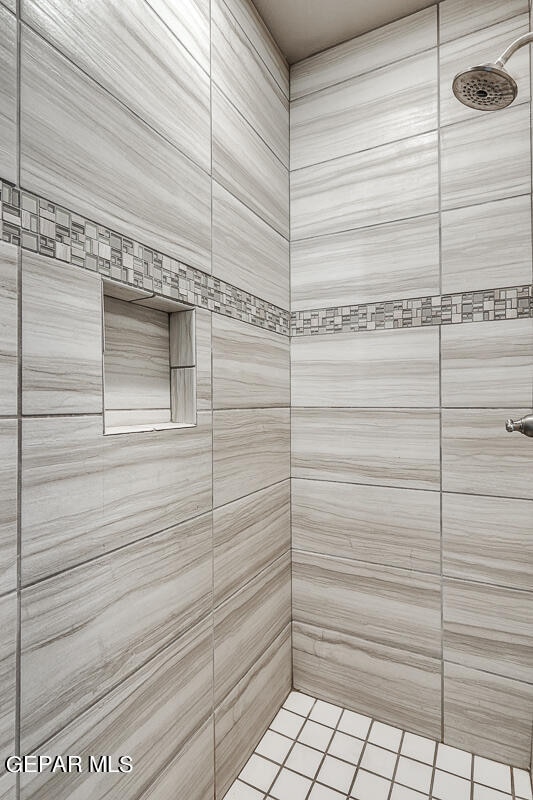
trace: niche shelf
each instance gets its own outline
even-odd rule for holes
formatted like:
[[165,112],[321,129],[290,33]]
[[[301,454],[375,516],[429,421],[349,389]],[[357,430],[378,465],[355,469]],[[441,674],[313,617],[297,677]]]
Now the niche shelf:
[[103,378],[104,435],[140,432],[161,431],[178,428],[187,428],[196,426],[196,363],[195,308],[103,278],[102,282]]

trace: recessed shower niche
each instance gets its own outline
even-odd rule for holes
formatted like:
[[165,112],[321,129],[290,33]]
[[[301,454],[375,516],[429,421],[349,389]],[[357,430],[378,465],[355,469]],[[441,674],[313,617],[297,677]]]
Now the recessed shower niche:
[[157,431],[196,425],[196,370],[195,315],[194,308],[104,279],[103,284],[103,342],[104,434]]

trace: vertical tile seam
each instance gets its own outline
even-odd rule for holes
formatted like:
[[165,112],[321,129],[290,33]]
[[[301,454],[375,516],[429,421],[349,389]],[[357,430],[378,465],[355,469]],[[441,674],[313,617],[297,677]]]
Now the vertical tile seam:
[[[215,593],[215,546],[214,515],[213,511],[214,503],[214,423],[213,372],[214,368],[213,359],[213,316],[211,312],[209,316],[210,402],[211,424],[211,535],[212,590],[211,627],[211,669],[212,681],[211,704],[212,726],[212,796],[214,800],[217,795],[216,766],[216,734],[215,711],[215,626],[214,615]],[[209,22],[209,115],[210,137],[210,257],[211,275],[213,275],[213,89],[212,66],[212,8],[213,0],[209,0],[208,4]]]
[[[17,249],[17,418],[17,534],[17,597],[16,620],[15,666],[15,753],[19,754],[21,750],[21,640],[22,636],[21,601],[22,569],[22,532],[21,521],[22,499],[22,248],[20,243]],[[16,169],[17,181],[20,186],[21,172],[21,31],[20,13],[21,0],[16,0],[17,51],[16,84],[17,103],[16,110]],[[21,792],[21,784],[20,773],[16,773],[15,794],[16,800],[20,800]]]
[[[533,77],[531,51],[531,46],[528,46],[529,66],[530,96],[530,149],[531,193],[532,211],[533,209],[533,144],[532,140],[533,134],[533,98],[531,94],[533,83]],[[533,773],[533,719],[532,721],[530,743],[530,778]],[[530,229],[532,236],[531,242],[532,248],[532,265],[531,278],[533,282],[533,215],[530,215]],[[533,5],[532,0],[529,0],[529,29],[532,30],[533,14]],[[531,406],[533,409],[533,381],[532,388]],[[513,791],[514,789],[514,771],[512,771],[513,779]]]

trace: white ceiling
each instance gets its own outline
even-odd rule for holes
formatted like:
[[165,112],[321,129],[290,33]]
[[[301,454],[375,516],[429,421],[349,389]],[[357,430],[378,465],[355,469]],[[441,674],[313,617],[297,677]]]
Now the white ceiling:
[[435,4],[436,0],[252,0],[289,63],[293,63],[322,50],[420,10]]

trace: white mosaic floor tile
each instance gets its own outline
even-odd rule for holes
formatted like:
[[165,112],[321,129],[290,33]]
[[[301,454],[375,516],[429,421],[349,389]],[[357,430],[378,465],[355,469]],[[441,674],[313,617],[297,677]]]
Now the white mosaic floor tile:
[[336,731],[330,744],[328,750],[329,754],[354,764],[358,764],[364,744],[363,740],[351,736],[340,731]]
[[458,776],[436,769],[432,793],[435,800],[470,800],[471,788],[471,782]]
[[395,777],[395,781],[408,787],[424,793],[429,793],[433,770],[430,766],[402,756],[400,756],[397,767]]
[[293,690],[288,696],[284,704],[284,708],[302,716],[307,716],[311,710],[315,702],[315,699],[305,694]]
[[324,702],[299,692],[292,692],[226,796],[224,800],[533,800],[529,773],[428,739]]
[[315,778],[315,777],[323,758],[323,753],[300,743],[296,743],[289,755],[285,763],[287,767],[310,778]]
[[374,721],[368,738],[370,742],[390,750],[397,752],[400,746],[402,731],[386,724]]
[[317,781],[344,793],[347,794],[350,790],[355,773],[355,766],[328,755],[326,756],[317,776]]

